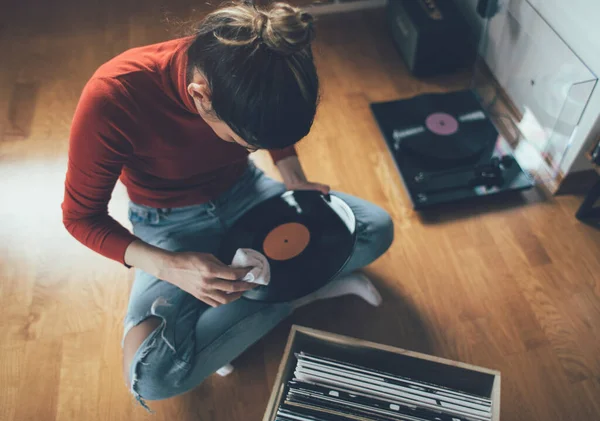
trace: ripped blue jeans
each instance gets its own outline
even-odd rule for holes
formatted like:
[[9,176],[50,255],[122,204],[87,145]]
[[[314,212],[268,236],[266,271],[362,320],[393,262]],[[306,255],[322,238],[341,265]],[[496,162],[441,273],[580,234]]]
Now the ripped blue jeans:
[[[146,407],[144,400],[159,400],[181,394],[192,389],[217,370],[234,359],[292,313],[292,303],[263,303],[242,299],[213,308],[173,285],[158,279],[140,270],[136,270],[136,276],[131,292],[125,323],[125,336],[130,329],[152,315],[162,319],[161,325],[147,337],[136,352],[130,367],[131,390],[138,401]],[[168,209],[157,209],[130,203],[129,216],[135,235],[145,242],[170,251],[190,251],[216,253],[225,232],[242,214],[261,201],[285,191],[284,185],[268,177],[251,163],[237,184],[214,201],[199,205]],[[373,204],[349,195],[335,192],[353,209],[357,219],[357,245],[353,255],[343,270],[345,274],[372,262],[387,250],[393,239],[393,224],[387,212]]]

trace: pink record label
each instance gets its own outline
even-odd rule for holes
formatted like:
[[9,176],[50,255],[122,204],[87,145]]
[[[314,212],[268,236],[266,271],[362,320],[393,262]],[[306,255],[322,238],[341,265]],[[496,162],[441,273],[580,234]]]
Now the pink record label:
[[427,128],[432,132],[439,135],[451,135],[457,132],[459,127],[458,122],[452,115],[446,113],[438,112],[429,115],[426,119],[425,123]]

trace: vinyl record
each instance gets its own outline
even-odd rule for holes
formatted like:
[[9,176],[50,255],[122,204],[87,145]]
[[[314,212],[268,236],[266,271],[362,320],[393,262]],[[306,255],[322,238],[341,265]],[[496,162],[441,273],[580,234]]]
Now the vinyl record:
[[476,99],[470,95],[460,96],[427,95],[415,99],[413,106],[413,118],[427,129],[419,135],[406,139],[401,146],[404,151],[418,155],[422,157],[443,163],[465,164],[477,160],[490,143],[495,141],[497,133],[494,127],[486,117]]
[[405,100],[376,104],[372,107],[376,110],[385,135],[395,140],[393,146],[396,153],[410,155],[420,160],[422,164],[438,168],[475,163],[481,155],[495,143],[498,133],[485,114],[479,103],[472,94],[459,92],[450,94],[426,94]]
[[482,152],[488,148],[488,143],[481,141],[479,135],[483,130],[482,125],[475,122],[459,123],[457,118],[449,114],[441,112],[436,112],[427,116],[424,120],[427,130],[421,134],[405,140],[401,146],[403,151],[417,155],[422,158],[432,160],[439,163],[460,164],[465,164],[473,162],[478,159]]
[[315,191],[288,191],[279,196],[268,199],[245,213],[227,232],[217,257],[224,262],[231,262],[238,248],[249,248],[259,251],[267,257],[271,270],[271,278],[269,286],[260,286],[243,294],[244,298],[260,301],[273,302],[290,301],[306,295],[318,289],[336,276],[348,261],[354,249],[356,238],[356,220],[350,207],[341,199],[333,194],[325,196]]

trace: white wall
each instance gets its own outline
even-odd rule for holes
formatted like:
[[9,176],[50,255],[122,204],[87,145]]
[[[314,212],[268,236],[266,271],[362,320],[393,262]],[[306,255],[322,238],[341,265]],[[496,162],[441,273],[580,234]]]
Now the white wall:
[[[528,0],[529,2],[587,66],[595,75],[600,75],[600,0]],[[582,170],[590,167],[584,153],[590,148],[592,142],[600,132],[600,86],[597,86],[592,95],[583,115],[578,129],[572,140],[571,146],[562,163],[561,170],[565,173]],[[548,63],[543,63],[543,55],[549,56],[553,55],[552,43],[545,43],[546,35],[535,28],[528,28],[542,51],[547,44],[547,54],[541,53],[535,60],[530,56],[523,56],[518,58],[523,65],[518,70],[525,75],[528,71],[533,75],[540,73],[541,69],[548,68]],[[475,11],[477,0],[455,0],[473,27],[476,36],[481,31],[482,21]],[[500,66],[500,72],[508,68],[503,60],[510,60],[513,56],[507,55],[506,48],[492,48],[489,53],[498,57],[488,57],[488,64],[490,60]],[[525,85],[513,87],[509,95],[524,95]],[[510,0],[501,0],[502,7],[506,8]],[[494,36],[499,33],[497,24],[496,31],[492,31],[492,44]],[[560,63],[560,57],[565,55],[558,52],[556,64]]]

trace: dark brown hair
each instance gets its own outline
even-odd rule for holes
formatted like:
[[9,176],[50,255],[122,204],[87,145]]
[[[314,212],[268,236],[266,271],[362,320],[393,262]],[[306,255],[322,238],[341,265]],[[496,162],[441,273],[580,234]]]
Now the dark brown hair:
[[312,125],[317,108],[319,93],[319,82],[311,48],[311,43],[314,37],[313,19],[310,14],[284,3],[275,3],[267,9],[259,8],[247,2],[242,2],[213,11],[199,24],[194,40],[188,50],[188,79],[197,69],[206,77],[211,93],[212,109],[208,111],[224,122],[237,134],[248,143],[258,148],[277,149],[292,145],[307,135]]

